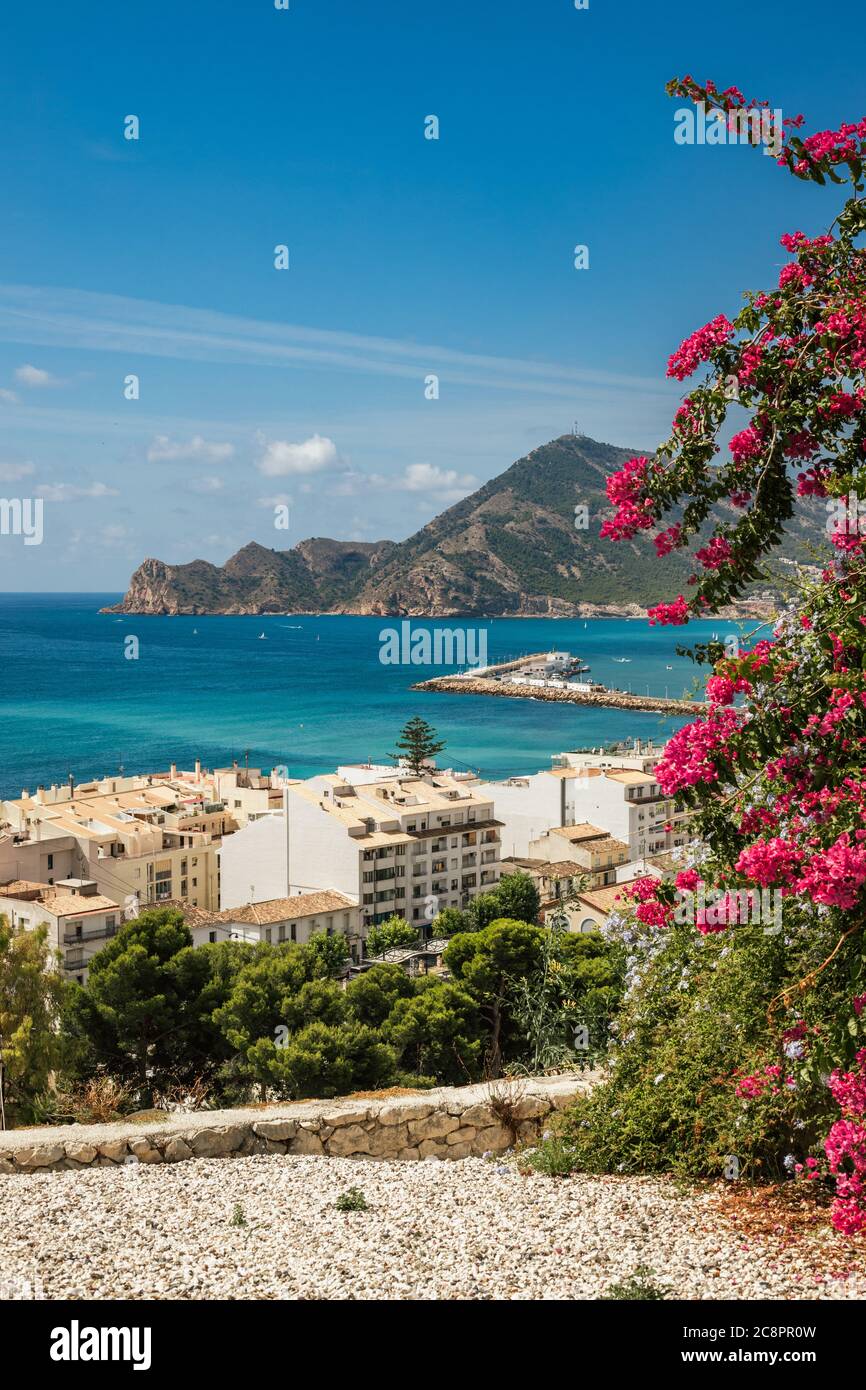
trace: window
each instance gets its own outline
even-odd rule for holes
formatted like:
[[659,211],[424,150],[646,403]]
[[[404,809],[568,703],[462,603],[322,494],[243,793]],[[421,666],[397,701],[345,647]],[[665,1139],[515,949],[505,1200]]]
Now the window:
[[267,928],[265,933],[265,937],[267,944],[272,944],[272,928]]
[[217,938],[216,931],[209,931],[209,943],[216,943]]
[[297,927],[295,923],[292,923],[290,930],[290,938],[292,942],[297,942]]
[[285,931],[285,924],[280,924],[278,931],[278,938],[279,942],[284,942],[286,938]]
[[47,866],[50,871],[54,868],[54,858],[52,853],[47,856]]

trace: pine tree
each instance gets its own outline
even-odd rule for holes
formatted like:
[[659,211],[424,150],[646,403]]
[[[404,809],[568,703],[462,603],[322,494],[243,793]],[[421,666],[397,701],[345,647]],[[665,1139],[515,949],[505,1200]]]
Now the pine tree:
[[434,760],[437,754],[445,748],[445,742],[437,740],[435,730],[424,720],[416,715],[406,723],[397,742],[398,752],[387,754],[396,762],[404,760],[410,772],[415,776],[421,775],[427,763]]

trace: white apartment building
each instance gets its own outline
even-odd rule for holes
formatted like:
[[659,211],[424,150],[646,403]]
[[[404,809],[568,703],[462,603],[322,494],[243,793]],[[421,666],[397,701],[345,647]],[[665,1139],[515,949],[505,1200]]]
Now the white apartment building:
[[196,946],[228,940],[273,944],[291,943],[306,944],[314,934],[343,935],[347,939],[351,959],[356,963],[361,957],[360,913],[357,903],[345,895],[331,889],[258,902],[213,912],[190,908],[184,903],[171,904],[182,911]]
[[530,843],[529,862],[546,862],[551,865],[568,862],[576,866],[588,879],[587,887],[598,887],[617,882],[617,868],[629,861],[629,846],[612,836],[609,832],[587,822],[573,825],[556,827]]
[[123,920],[123,915],[116,902],[100,893],[95,882],[69,878],[50,886],[45,883],[22,881],[8,883],[0,887],[0,915],[5,916],[11,925],[32,930],[44,924],[49,928],[48,942],[51,948],[61,956],[67,977],[83,984],[86,980],[89,962],[115,933]]
[[223,837],[236,831],[238,823],[224,801],[216,799],[214,778],[197,768],[194,774],[179,774],[173,766],[169,773],[133,778],[111,778],[79,785],[41,787],[32,795],[25,791],[20,798],[0,803],[4,834],[0,842],[0,882],[7,877],[49,883],[63,877],[95,881],[99,892],[124,907],[133,898],[141,908],[181,897],[201,907],[217,907],[219,898],[217,847]]
[[501,840],[503,857],[528,857],[530,842],[555,827],[573,823],[577,817],[572,785],[579,773],[569,767],[559,767],[501,781],[477,781],[472,784],[479,795],[488,796],[495,806],[495,814],[502,823]]
[[653,773],[630,768],[611,767],[605,769],[587,766],[572,783],[579,818],[609,831],[613,837],[628,846],[629,860],[638,860],[649,856],[667,852],[688,841],[688,812],[676,809],[673,799],[664,796]]
[[230,908],[249,902],[251,888],[256,899],[332,888],[356,900],[361,908],[361,932],[396,913],[422,926],[446,906],[464,907],[475,894],[494,888],[499,878],[500,822],[494,819],[492,799],[481,791],[473,779],[450,773],[431,772],[419,778],[390,770],[388,776],[371,781],[350,781],[338,773],[286,785],[287,816],[266,818],[225,840],[221,853],[221,907]]

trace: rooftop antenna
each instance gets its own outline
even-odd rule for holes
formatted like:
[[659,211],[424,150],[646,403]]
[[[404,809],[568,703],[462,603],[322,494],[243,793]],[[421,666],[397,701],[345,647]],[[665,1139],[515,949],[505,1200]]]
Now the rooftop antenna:
[[578,437],[581,433],[579,428],[578,421],[574,420],[573,422],[572,431],[573,436]]

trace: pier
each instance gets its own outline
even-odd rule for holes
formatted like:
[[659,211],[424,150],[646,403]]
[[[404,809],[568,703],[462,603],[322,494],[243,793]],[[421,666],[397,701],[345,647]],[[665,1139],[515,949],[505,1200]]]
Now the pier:
[[[659,697],[643,696],[595,686],[590,690],[578,690],[563,686],[529,686],[505,680],[465,674],[437,677],[413,684],[410,689],[422,691],[492,696],[574,704],[589,707],[609,707],[664,714],[694,715],[705,711],[706,706],[700,702]],[[508,663],[515,669],[524,665],[529,658],[523,658],[520,662]]]

